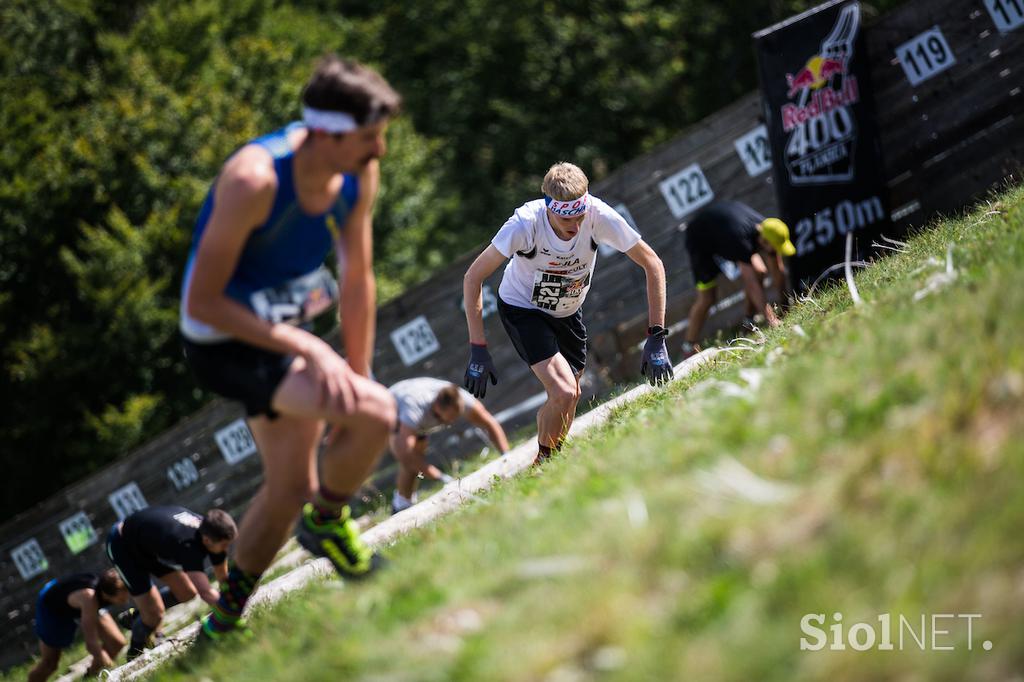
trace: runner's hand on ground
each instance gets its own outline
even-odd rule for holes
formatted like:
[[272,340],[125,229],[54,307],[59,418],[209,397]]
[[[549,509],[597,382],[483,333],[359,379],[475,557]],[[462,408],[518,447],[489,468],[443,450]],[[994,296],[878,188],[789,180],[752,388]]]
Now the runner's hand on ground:
[[643,350],[641,371],[652,385],[666,382],[674,377],[672,364],[668,355],[665,340],[668,334],[667,330],[659,324],[648,328],[648,337]]
[[478,398],[484,398],[486,394],[488,376],[493,386],[498,383],[494,365],[486,345],[471,344],[471,354],[464,378],[464,386],[473,395]]

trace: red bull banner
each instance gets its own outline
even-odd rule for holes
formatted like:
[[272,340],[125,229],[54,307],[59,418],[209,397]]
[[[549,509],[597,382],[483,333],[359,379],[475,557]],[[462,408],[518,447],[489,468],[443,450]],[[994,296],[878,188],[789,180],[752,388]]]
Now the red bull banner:
[[848,0],[834,0],[755,34],[764,111],[770,141],[775,188],[782,218],[789,226],[796,253],[789,264],[793,286],[798,292],[807,288],[831,266],[844,260],[846,235],[853,232],[857,260],[868,256],[879,234],[890,231],[890,214],[883,177],[880,147],[871,96],[860,5]]

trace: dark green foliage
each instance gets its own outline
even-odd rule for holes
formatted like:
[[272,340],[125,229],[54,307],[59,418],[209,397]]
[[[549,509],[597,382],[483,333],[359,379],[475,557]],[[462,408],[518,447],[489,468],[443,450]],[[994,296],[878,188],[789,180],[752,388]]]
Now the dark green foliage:
[[409,3],[174,0],[9,0],[0,7],[0,255],[0,435],[5,473],[0,499],[0,517],[7,517],[126,452],[198,407],[206,397],[196,389],[181,359],[176,333],[178,290],[195,214],[223,159],[247,140],[297,117],[299,92],[315,57],[331,49],[376,65],[405,95],[407,114],[392,127],[375,223],[379,281],[383,300],[485,240],[518,203],[537,194],[540,177],[551,162],[571,158],[598,178],[756,86],[750,33],[812,3],[687,0],[666,5],[647,0],[594,3],[529,0],[510,4],[480,0]]

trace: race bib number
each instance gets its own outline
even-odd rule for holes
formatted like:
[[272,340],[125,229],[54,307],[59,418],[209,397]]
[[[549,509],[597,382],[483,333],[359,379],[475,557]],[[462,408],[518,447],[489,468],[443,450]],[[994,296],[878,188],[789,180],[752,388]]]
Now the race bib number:
[[736,281],[739,277],[741,272],[739,266],[734,262],[730,260],[724,259],[717,255],[713,255],[713,257],[720,270],[727,279],[731,281]]
[[574,279],[558,274],[541,271],[537,271],[535,275],[531,302],[539,308],[552,311],[566,311],[575,309],[579,304],[581,298],[589,288],[590,280],[590,272],[583,278]]
[[259,317],[273,323],[301,324],[309,321],[332,307],[338,298],[338,286],[331,273],[324,265],[313,272],[275,287],[270,287],[254,292],[250,297],[252,308]]
[[202,523],[202,517],[188,511],[182,511],[172,517],[181,524],[191,528],[198,529]]

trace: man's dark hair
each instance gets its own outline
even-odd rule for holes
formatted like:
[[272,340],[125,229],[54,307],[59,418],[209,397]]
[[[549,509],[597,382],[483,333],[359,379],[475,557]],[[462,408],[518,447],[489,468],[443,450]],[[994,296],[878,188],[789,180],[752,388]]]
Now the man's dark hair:
[[447,410],[453,408],[461,410],[463,401],[459,389],[455,385],[450,384],[437,393],[436,402],[438,408]]
[[205,536],[216,542],[227,540],[233,540],[237,535],[237,527],[231,516],[223,510],[219,509],[211,509],[206,514],[198,529],[200,534]]
[[302,102],[305,106],[322,110],[342,112],[352,115],[358,125],[372,124],[398,113],[401,105],[401,97],[383,77],[372,69],[357,62],[342,59],[333,54],[327,54],[319,61],[313,74],[303,90]]
[[97,588],[101,595],[113,596],[123,589],[126,589],[126,586],[116,569],[110,568],[100,573],[97,585]]

